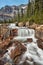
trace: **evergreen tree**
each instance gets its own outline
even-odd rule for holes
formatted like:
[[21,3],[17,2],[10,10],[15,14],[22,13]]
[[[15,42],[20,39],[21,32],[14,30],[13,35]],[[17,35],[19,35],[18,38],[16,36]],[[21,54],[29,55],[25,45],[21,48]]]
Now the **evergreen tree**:
[[17,21],[20,22],[20,16],[19,7],[18,9],[18,16]]
[[30,0],[29,0],[27,10],[27,17],[30,17],[31,13],[31,5]]
[[21,17],[22,19],[24,15],[23,12],[23,8],[21,8]]

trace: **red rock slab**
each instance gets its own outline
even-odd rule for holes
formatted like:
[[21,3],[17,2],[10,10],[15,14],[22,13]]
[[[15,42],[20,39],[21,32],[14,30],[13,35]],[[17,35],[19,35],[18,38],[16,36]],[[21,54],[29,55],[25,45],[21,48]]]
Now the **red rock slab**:
[[43,43],[40,39],[38,40],[37,41],[38,47],[42,49],[43,49]]
[[4,65],[4,61],[0,60],[0,65]]
[[15,49],[16,50],[11,50],[10,58],[11,57],[13,59],[14,59],[21,54],[21,52],[17,46]]
[[20,44],[18,45],[17,46],[14,50],[11,50],[11,52],[10,56],[13,60],[14,59],[21,55],[22,54],[24,54],[22,53],[26,51],[26,47],[24,45]]
[[0,40],[1,40],[3,36],[1,34],[0,36]]
[[14,29],[11,31],[16,32],[18,31],[18,29]]
[[17,31],[18,33],[18,29],[14,29],[12,30],[13,36],[17,36],[18,35]]
[[32,38],[27,38],[27,42],[33,42]]
[[37,36],[36,37],[36,38],[41,40],[43,43],[43,39]]
[[10,40],[9,38],[3,41],[2,42],[0,45],[0,49],[3,49],[9,44]]

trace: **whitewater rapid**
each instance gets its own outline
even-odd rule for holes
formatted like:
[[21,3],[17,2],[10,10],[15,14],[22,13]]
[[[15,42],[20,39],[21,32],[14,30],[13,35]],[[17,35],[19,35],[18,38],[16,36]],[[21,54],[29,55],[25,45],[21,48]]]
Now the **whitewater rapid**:
[[[27,62],[31,65],[34,65],[34,61],[37,65],[43,65],[43,50],[38,47],[37,43],[31,42],[33,43],[25,43],[26,45],[27,50],[24,54],[21,61],[19,62],[22,63],[26,60],[27,61],[29,61]],[[28,60],[30,59],[32,59],[32,61]],[[26,59],[27,57],[29,59],[27,60]]]
[[[23,41],[23,42],[27,40],[27,38],[32,38],[33,40],[33,42],[28,42],[22,43],[27,49],[25,53],[23,54],[21,59],[19,63],[19,65],[25,61],[25,59],[27,63],[29,63],[29,65],[34,65],[35,62],[36,64],[37,65],[43,65],[43,50],[38,47],[37,43],[37,39],[35,37],[35,30],[31,29],[26,29],[28,28],[24,29],[26,28],[20,28],[16,27],[18,30],[18,36],[14,37],[13,40],[15,40],[15,39],[19,41]],[[9,52],[11,52],[11,49],[15,49],[14,45],[13,48],[12,46],[9,50],[8,48],[8,52],[3,56],[6,57],[7,57],[8,60],[10,58],[11,59],[9,55],[10,53]],[[26,60],[27,57],[29,59]],[[33,60],[30,60],[31,59]]]

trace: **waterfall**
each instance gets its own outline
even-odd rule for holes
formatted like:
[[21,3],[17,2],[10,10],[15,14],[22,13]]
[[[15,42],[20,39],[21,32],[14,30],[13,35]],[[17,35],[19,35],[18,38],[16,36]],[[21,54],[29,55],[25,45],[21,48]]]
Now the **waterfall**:
[[24,37],[33,35],[34,34],[34,30],[32,29],[25,28],[21,28],[19,29],[18,30],[18,36]]
[[22,29],[18,29],[18,36],[25,37],[30,35],[30,33],[28,29],[24,29],[20,28]]
[[[20,60],[18,65],[23,65],[21,64],[25,61],[30,65],[43,65],[43,50],[38,47],[37,43],[36,39],[37,40],[35,37],[35,30],[34,29],[30,29],[25,27],[26,28],[22,27],[14,27],[18,29],[18,33],[17,31],[18,36],[14,37],[13,40],[15,40],[15,39],[19,41],[22,41],[25,43],[21,43],[28,49],[26,51],[22,56]],[[12,60],[10,57],[11,50],[16,48],[14,47],[9,47],[11,48],[7,49],[8,51],[9,52],[5,53],[4,57],[6,57],[7,58],[10,63]],[[26,38],[32,38],[34,40],[32,42],[24,42],[25,41],[28,39]],[[27,57],[28,58],[27,61],[26,59]],[[34,64],[35,61],[36,64]],[[31,61],[31,59],[32,59],[32,60]],[[9,60],[10,60],[11,61],[9,61]]]
[[14,37],[13,41],[14,39],[18,40],[25,41],[28,39],[26,38],[32,38],[34,42],[36,39],[35,37],[34,39],[35,35],[35,30],[34,29],[30,29],[25,27],[26,28],[22,27],[20,28],[18,28],[18,34],[17,32],[18,36]]

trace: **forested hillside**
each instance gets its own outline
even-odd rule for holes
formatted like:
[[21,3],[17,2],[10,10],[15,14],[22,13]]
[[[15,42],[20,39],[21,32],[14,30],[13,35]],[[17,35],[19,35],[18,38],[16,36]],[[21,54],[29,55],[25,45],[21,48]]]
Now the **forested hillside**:
[[33,0],[35,1],[31,0],[32,1],[28,3],[27,14],[27,18],[28,16],[30,23],[32,21],[36,23],[43,24],[43,0]]

